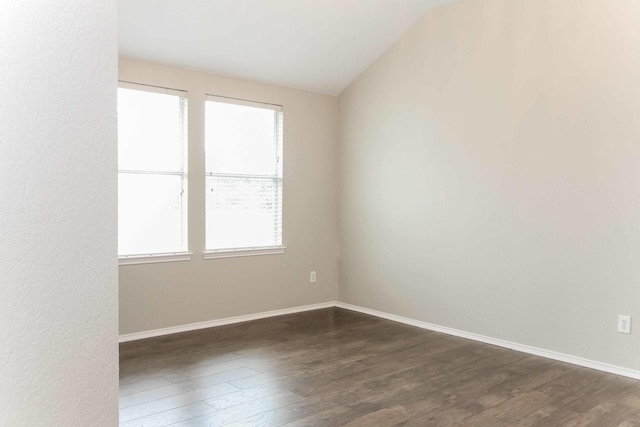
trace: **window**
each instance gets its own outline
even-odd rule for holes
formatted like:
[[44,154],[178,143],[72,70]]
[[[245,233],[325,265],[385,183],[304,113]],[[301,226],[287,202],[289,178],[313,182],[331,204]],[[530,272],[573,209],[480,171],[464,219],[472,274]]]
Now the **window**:
[[278,253],[283,252],[282,241],[282,146],[283,118],[282,107],[211,96],[207,96],[206,109],[206,246],[208,258],[232,255]]
[[165,256],[165,260],[172,260],[170,254],[187,254],[187,192],[186,157],[187,101],[185,92],[146,86],[121,83],[118,93],[118,249],[122,264],[130,258],[157,257],[152,262],[163,260],[161,254]]

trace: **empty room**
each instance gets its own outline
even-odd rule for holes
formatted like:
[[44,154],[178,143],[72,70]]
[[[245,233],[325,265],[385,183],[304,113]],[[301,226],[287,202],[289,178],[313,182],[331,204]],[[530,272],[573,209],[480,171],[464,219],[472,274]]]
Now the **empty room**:
[[260,426],[640,426],[640,243],[640,2],[635,0],[188,0],[61,0],[54,2],[4,2],[0,7],[0,229],[0,319],[6,336],[0,354],[0,425],[9,427]]

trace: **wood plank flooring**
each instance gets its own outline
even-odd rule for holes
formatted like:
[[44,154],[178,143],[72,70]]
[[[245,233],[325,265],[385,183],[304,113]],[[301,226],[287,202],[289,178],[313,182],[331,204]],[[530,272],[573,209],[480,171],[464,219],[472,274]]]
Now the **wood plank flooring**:
[[417,328],[341,309],[332,308],[121,344],[120,353],[120,426],[198,426],[468,426],[640,426],[640,383],[635,380],[575,366]]

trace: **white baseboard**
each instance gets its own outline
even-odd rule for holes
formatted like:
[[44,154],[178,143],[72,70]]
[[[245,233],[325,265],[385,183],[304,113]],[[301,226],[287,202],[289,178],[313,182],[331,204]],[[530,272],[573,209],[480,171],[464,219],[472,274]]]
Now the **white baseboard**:
[[521,352],[563,362],[636,379],[640,379],[640,371],[591,360],[531,346],[438,325],[346,303],[335,301],[296,307],[238,316],[171,327],[123,335],[119,336],[119,342],[126,342],[177,333],[226,325],[277,316],[333,307],[337,307],[425,329],[510,349]]
[[354,311],[421,328],[497,346],[506,348],[525,353],[534,355],[593,369],[636,379],[640,379],[640,371],[630,369],[605,363],[582,358],[553,351],[481,335],[412,319],[379,311],[341,302],[336,302],[335,306],[341,308]]
[[172,334],[226,325],[277,316],[333,307],[337,306],[335,301],[328,302],[270,311],[246,315],[237,316],[183,325],[121,335],[119,338],[120,343]]

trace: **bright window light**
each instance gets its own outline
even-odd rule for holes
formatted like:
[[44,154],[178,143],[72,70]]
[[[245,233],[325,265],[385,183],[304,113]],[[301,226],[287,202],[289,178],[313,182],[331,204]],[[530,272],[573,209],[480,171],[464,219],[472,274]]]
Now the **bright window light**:
[[187,198],[186,153],[187,101],[185,92],[123,83],[118,90],[118,216],[118,250],[120,256],[178,253],[187,251]]
[[282,245],[282,143],[283,115],[281,107],[209,96],[206,103],[206,249],[210,251],[232,249],[275,247]]

